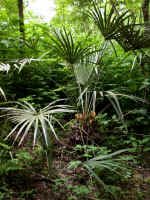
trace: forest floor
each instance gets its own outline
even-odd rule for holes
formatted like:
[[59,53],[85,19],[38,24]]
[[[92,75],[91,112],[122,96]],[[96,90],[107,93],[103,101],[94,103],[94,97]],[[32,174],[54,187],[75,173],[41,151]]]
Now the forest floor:
[[[65,140],[65,138],[61,144],[55,144],[55,150],[54,155],[53,165],[50,176],[47,175],[47,163],[45,158],[39,162],[35,163],[34,162],[26,169],[17,173],[11,173],[7,181],[7,186],[8,190],[6,192],[13,193],[7,198],[0,198],[0,200],[65,200],[150,200],[150,161],[149,154],[142,155],[140,159],[143,159],[143,166],[135,165],[132,169],[132,176],[128,180],[119,182],[115,180],[110,183],[112,185],[111,189],[114,191],[114,196],[107,193],[101,185],[95,183],[93,179],[85,169],[81,165],[75,169],[68,168],[71,161],[76,159],[77,155],[76,153],[73,153],[73,148],[72,143],[70,146],[70,140]],[[31,156],[33,156],[35,162],[39,158],[34,156],[32,147],[27,145],[22,145],[21,150],[30,152]],[[113,175],[108,173],[106,176],[111,176]],[[72,145],[72,150],[69,149]]]
[[[110,195],[106,195],[106,192],[100,189],[101,193],[101,197],[96,197],[96,195],[99,191],[98,187],[102,186],[96,186],[92,184],[89,184],[89,176],[85,169],[81,167],[74,169],[69,169],[68,167],[69,163],[73,158],[69,156],[67,152],[67,148],[59,147],[56,153],[56,156],[53,165],[51,177],[49,178],[44,174],[47,170],[46,162],[43,161],[43,164],[40,166],[36,166],[28,171],[25,170],[23,174],[12,174],[9,185],[10,189],[16,194],[12,196],[11,200],[72,200],[114,200],[112,199],[119,200],[150,200],[150,162],[147,160],[145,167],[138,166],[134,168],[132,176],[127,183],[118,185],[123,192],[117,191],[121,193],[115,198],[109,194]],[[20,194],[18,198],[18,194]]]

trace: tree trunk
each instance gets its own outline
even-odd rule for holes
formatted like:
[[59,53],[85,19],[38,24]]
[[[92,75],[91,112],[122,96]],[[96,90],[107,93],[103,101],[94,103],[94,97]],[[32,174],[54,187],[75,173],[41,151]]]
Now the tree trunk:
[[150,33],[150,29],[149,14],[149,6],[150,0],[143,0],[142,9],[144,20],[144,36],[147,37],[144,39],[147,39],[148,36],[149,38]]
[[25,40],[25,34],[24,21],[23,6],[23,0],[18,0],[18,4],[19,18],[19,28],[21,36],[21,39]]

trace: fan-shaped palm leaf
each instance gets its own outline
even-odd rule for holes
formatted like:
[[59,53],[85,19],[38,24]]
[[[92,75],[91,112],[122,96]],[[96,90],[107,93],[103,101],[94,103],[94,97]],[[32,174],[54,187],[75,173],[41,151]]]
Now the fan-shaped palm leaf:
[[[132,50],[139,49],[143,47],[144,47],[145,43],[146,40],[147,42],[149,38],[145,38],[143,34],[144,33],[144,29],[141,25],[136,23],[137,20],[135,16],[134,15],[129,18],[128,17],[128,21],[125,25],[125,22],[118,31],[114,38],[120,45],[126,51]],[[149,46],[149,43],[148,44]]]
[[93,70],[93,66],[87,66],[89,65],[79,63],[79,64],[74,65],[74,71],[77,83],[82,85],[86,85],[88,82]]
[[95,79],[95,75],[98,75],[98,66],[101,62],[101,61],[103,54],[103,50],[99,51],[97,50],[93,50],[93,52],[91,52],[91,54],[87,56],[78,63],[76,65],[75,63],[73,67],[74,69],[74,73],[76,80],[79,85],[83,85],[85,87],[88,85],[90,85],[90,82],[94,76]]
[[102,185],[103,185],[104,189],[108,192],[112,193],[113,194],[112,192],[103,181],[95,172],[94,170],[97,169],[106,169],[114,173],[121,175],[122,174],[118,172],[118,169],[122,169],[120,170],[124,171],[128,168],[123,167],[120,162],[120,161],[124,161],[131,160],[131,157],[122,156],[121,158],[117,159],[113,158],[113,157],[121,154],[122,153],[129,151],[129,149],[123,149],[107,155],[101,155],[91,159],[83,163],[83,166],[90,172],[92,176],[94,176],[97,181]]
[[1,110],[7,114],[2,115],[4,116],[3,117],[7,116],[9,120],[16,124],[15,126],[8,135],[6,139],[16,132],[17,131],[16,137],[15,138],[15,142],[19,136],[20,138],[19,146],[21,144],[29,132],[29,130],[33,129],[34,130],[33,139],[33,146],[35,145],[37,138],[38,134],[41,133],[44,138],[46,144],[48,147],[49,142],[48,140],[48,136],[49,132],[52,132],[58,140],[53,124],[53,122],[57,122],[60,126],[60,122],[55,118],[54,114],[65,112],[73,112],[75,111],[71,109],[71,106],[65,105],[56,105],[54,104],[58,101],[54,101],[44,108],[37,111],[31,104],[27,102],[22,103],[18,102],[14,102],[21,108],[10,107],[6,107],[0,108],[0,110]]
[[109,12],[108,8],[107,10],[107,5],[105,5],[104,9],[103,9],[98,6],[97,6],[95,2],[93,2],[94,9],[91,11],[89,11],[89,15],[94,21],[101,33],[107,41],[108,40],[114,39],[115,36],[118,31],[119,27],[123,24],[124,21],[130,17],[131,16],[126,14],[128,14],[128,10],[119,15],[121,16],[114,15],[114,10],[112,7]]
[[82,47],[82,46],[80,42],[76,43],[75,42],[73,38],[73,36],[71,32],[67,32],[65,28],[61,29],[55,29],[54,32],[53,36],[51,36],[51,40],[52,40],[54,44],[53,46],[56,51],[57,55],[58,55],[65,60],[70,64],[72,65],[76,63],[81,59],[82,59],[87,55],[90,53],[91,47],[92,46]]

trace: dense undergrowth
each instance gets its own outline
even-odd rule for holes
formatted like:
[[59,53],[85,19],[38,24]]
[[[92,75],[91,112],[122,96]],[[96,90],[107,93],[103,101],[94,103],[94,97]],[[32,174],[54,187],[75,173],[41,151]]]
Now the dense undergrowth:
[[[149,101],[150,73],[149,66],[150,62],[148,40],[146,47],[143,29],[137,29],[137,19],[125,8],[119,17],[110,6],[103,4],[89,4],[87,15],[90,23],[85,29],[73,23],[69,25],[69,20],[62,25],[57,22],[57,16],[52,22],[51,26],[43,23],[38,24],[31,22],[26,25],[26,37],[25,41],[19,38],[17,29],[13,29],[15,25],[14,18],[10,23],[4,10],[0,10],[0,90],[1,94],[0,115],[0,200],[93,200],[148,200],[150,195],[150,170],[149,157],[150,147],[149,126],[150,116]],[[142,38],[144,42],[140,43]]]

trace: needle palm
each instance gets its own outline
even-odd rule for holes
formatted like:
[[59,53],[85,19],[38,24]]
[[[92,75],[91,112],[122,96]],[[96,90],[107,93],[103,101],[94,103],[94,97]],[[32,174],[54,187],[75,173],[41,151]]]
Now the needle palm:
[[101,33],[105,39],[106,40],[110,40],[114,39],[114,38],[120,27],[123,23],[124,21],[130,17],[131,16],[126,14],[128,14],[128,11],[126,11],[119,15],[120,16],[114,15],[114,10],[112,7],[109,11],[106,4],[104,8],[105,9],[100,8],[94,1],[93,3],[94,9],[90,11],[89,10],[89,15],[94,21]]
[[[49,139],[49,132],[52,132],[55,136],[57,140],[58,138],[55,131],[53,123],[56,122],[60,125],[61,125],[59,121],[56,119],[54,115],[59,113],[68,112],[74,112],[74,110],[72,110],[70,106],[66,105],[55,105],[56,101],[54,101],[47,106],[42,109],[41,108],[38,112],[30,103],[26,102],[22,103],[18,102],[14,102],[19,106],[19,108],[13,107],[6,107],[0,108],[5,114],[2,116],[7,116],[9,120],[16,124],[14,128],[12,130],[8,135],[6,139],[12,135],[14,134],[16,135],[15,140],[15,142],[19,136],[20,138],[19,146],[23,141],[24,139],[28,134],[30,129],[33,129],[34,134],[33,135],[33,146],[35,145],[37,138],[41,133],[45,141],[46,146],[50,145],[49,144],[48,137]],[[17,131],[17,134],[14,133]]]
[[53,33],[54,33],[52,37],[51,35],[51,40],[52,40],[54,44],[53,47],[58,55],[66,61],[68,62],[68,64],[72,65],[76,63],[81,59],[82,59],[90,53],[91,49],[91,47],[90,46],[84,47],[82,46],[81,42],[76,43],[74,40],[73,36],[71,32],[67,32],[65,28],[61,29],[55,29]]

